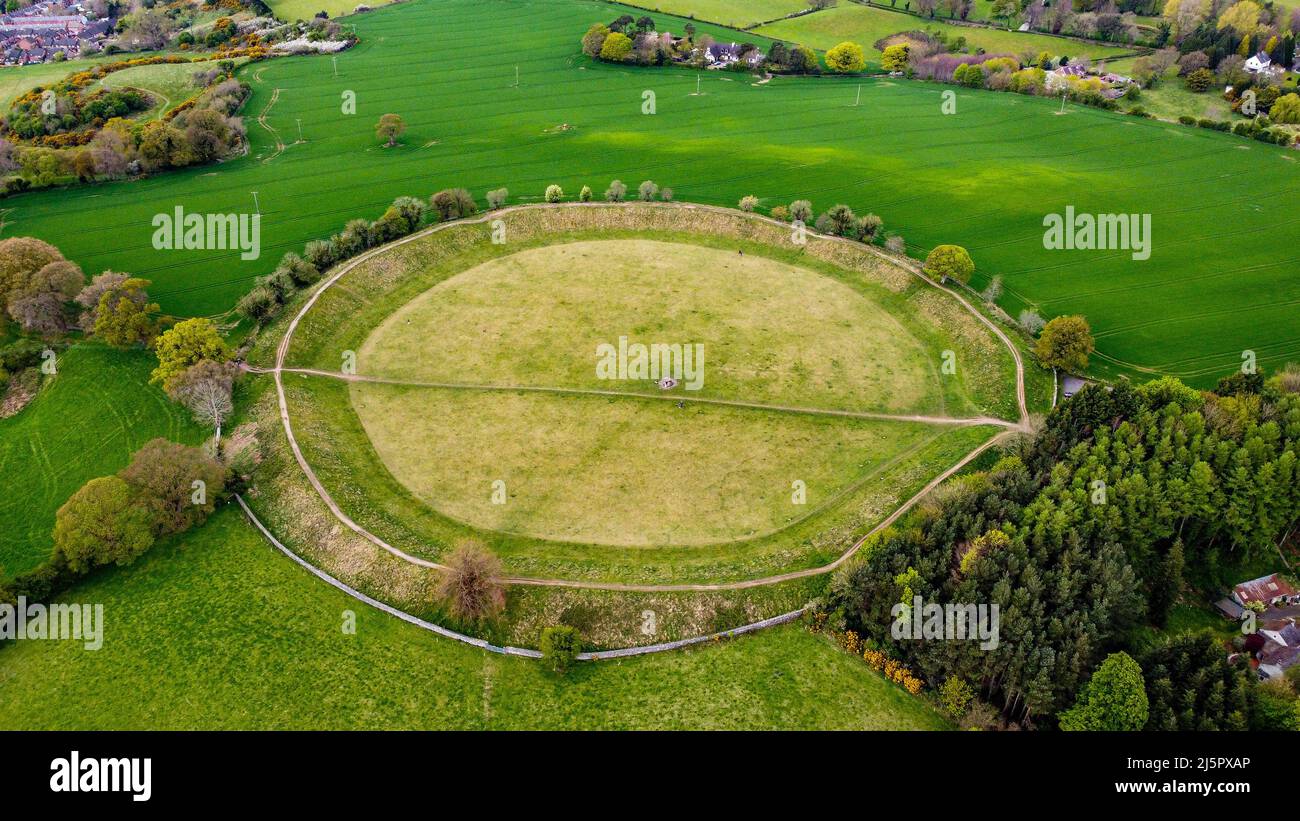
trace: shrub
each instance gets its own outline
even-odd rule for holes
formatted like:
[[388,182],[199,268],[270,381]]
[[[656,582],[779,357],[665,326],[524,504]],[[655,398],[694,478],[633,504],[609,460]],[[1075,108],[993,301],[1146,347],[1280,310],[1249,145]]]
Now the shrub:
[[467,541],[460,544],[444,561],[446,568],[442,573],[437,589],[437,594],[454,617],[463,621],[480,622],[495,617],[504,609],[505,597],[499,578],[502,573],[502,565],[499,559],[478,542]]
[[632,40],[621,32],[610,32],[603,41],[599,55],[601,59],[613,62],[621,62],[627,59],[632,51]]
[[1183,114],[1179,116],[1178,121],[1181,124],[1185,125],[1192,126],[1196,124],[1196,118],[1192,116]]
[[444,221],[459,219],[472,215],[477,212],[477,206],[471,194],[465,188],[457,188],[453,189],[445,189],[434,194],[430,200],[431,206],[438,216],[439,220]]
[[660,196],[661,200],[668,202],[672,201],[674,196],[673,189],[665,187],[660,192]]
[[789,210],[784,206],[779,205],[771,208],[770,216],[774,219],[785,222],[789,220]]
[[588,185],[584,185],[581,190],[579,196],[579,201],[584,203],[592,201],[593,196],[593,191]]
[[759,202],[758,198],[752,195],[745,195],[739,202],[739,209],[745,212],[753,212],[757,206]]
[[823,216],[824,220],[818,219],[818,230],[826,233],[830,233],[843,237],[857,239],[860,224],[852,209],[844,204],[835,204]]
[[547,187],[545,191],[544,198],[547,203],[558,203],[564,198],[564,192],[561,186],[553,184]]
[[276,294],[272,289],[265,285],[257,285],[237,303],[236,311],[242,316],[256,323],[260,323],[273,316],[278,312],[280,304]]
[[578,630],[570,626],[560,625],[545,628],[541,633],[540,648],[544,659],[554,672],[563,674],[574,661],[581,650],[581,640]]
[[641,183],[638,189],[638,198],[644,202],[649,202],[654,200],[659,192],[659,188],[657,184],[650,180],[646,180]]
[[999,299],[1003,292],[1003,283],[1000,275],[994,275],[984,290],[981,294],[981,298],[988,303],[994,303]]
[[316,240],[309,242],[305,245],[303,256],[305,260],[314,266],[320,271],[324,271],[335,263],[335,249],[329,241]]
[[1189,90],[1198,93],[1202,93],[1208,90],[1215,80],[1215,75],[1209,68],[1200,68],[1188,74],[1185,79],[1185,83]]
[[314,283],[320,278],[320,271],[314,266],[295,253],[288,251],[282,259],[277,269],[287,274],[295,285],[300,287]]
[[906,243],[903,237],[899,235],[891,235],[886,239],[885,246],[887,250],[897,254],[906,254]]
[[625,198],[627,189],[625,184],[616,179],[612,181],[605,193],[605,200],[611,202],[623,202]]
[[1031,335],[1036,335],[1041,332],[1045,325],[1045,320],[1036,312],[1032,310],[1026,309],[1021,311],[1018,317],[1018,324]]
[[872,214],[867,214],[861,218],[858,224],[858,236],[865,241],[869,242],[875,239],[883,225],[883,221],[878,215]]
[[509,196],[508,188],[504,188],[495,189],[487,192],[486,197],[489,210],[497,210],[504,206]]

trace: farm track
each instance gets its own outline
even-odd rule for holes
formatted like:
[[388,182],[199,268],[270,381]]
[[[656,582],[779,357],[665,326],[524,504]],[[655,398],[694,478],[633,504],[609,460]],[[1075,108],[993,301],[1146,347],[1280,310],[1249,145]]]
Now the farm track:
[[257,119],[258,124],[270,134],[275,141],[276,147],[272,154],[262,160],[263,164],[269,163],[283,153],[286,147],[281,139],[277,130],[269,125],[267,117],[272,108],[278,100],[281,88],[273,89],[272,95],[267,104]]
[[[925,496],[1001,440],[1029,429],[1029,414],[1026,401],[1023,359],[1009,337],[994,323],[978,311],[962,295],[927,278],[915,262],[896,257],[870,245],[809,231],[816,238],[868,250],[887,262],[904,268],[930,287],[948,294],[994,333],[1011,354],[1016,367],[1016,393],[1020,419],[1015,423],[996,420],[1007,429],[978,446],[936,477],[855,542],[834,561],[823,566],[741,581],[711,584],[633,584],[525,577],[503,577],[499,581],[512,585],[628,592],[705,592],[755,588],[830,573],[851,559],[872,536],[887,528],[913,508]],[[324,292],[355,268],[401,245],[422,239],[448,228],[485,223],[510,213],[535,209],[586,208],[610,208],[609,203],[557,203],[513,206],[470,219],[441,223],[364,253],[347,262],[318,286],[290,322],[276,349],[275,366],[269,369],[248,369],[253,372],[269,374],[274,378],[281,421],[294,458],[321,500],[341,523],[373,544],[411,564],[436,570],[446,569],[445,565],[408,554],[383,540],[353,520],[335,502],[305,458],[292,427],[283,380],[284,374],[297,372],[284,364],[297,326]],[[633,203],[640,207],[692,209],[736,216],[740,213],[727,208],[685,203]],[[746,218],[781,226],[786,224],[757,214],[742,214]],[[321,370],[315,375],[341,376]]]

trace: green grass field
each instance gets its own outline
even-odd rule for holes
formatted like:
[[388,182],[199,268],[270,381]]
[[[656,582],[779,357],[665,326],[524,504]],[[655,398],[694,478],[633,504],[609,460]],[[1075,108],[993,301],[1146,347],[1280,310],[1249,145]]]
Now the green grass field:
[[808,8],[806,0],[644,0],[636,4],[654,13],[671,14],[738,28],[744,28],[777,19]]
[[[448,391],[369,384],[352,385],[352,402],[380,458],[398,481],[440,512],[477,527],[538,538],[628,547],[689,546],[752,538],[782,529],[829,502],[857,482],[878,474],[886,463],[934,435],[929,425],[895,422],[875,422],[700,405],[683,408],[653,400]],[[807,508],[792,501],[793,481],[807,485]],[[505,501],[492,500],[493,485],[502,481]]]
[[1048,51],[1055,55],[1088,56],[1094,59],[1125,53],[1130,50],[1098,44],[1089,44],[1032,32],[1015,32],[979,27],[959,26],[944,22],[942,17],[927,19],[897,11],[845,2],[836,7],[790,20],[781,21],[755,29],[756,33],[825,50],[845,40],[856,42],[870,54],[879,54],[872,44],[890,35],[908,31],[934,29],[951,38],[964,37],[970,51],[981,48],[990,53],[1007,53],[1015,55],[1028,51]]
[[[863,663],[796,625],[690,651],[578,667],[561,680],[531,660],[496,656],[431,634],[372,609],[323,584],[273,550],[232,510],[227,510],[177,544],[160,546],[131,567],[107,570],[77,588],[65,600],[104,604],[104,647],[92,652],[73,642],[23,641],[0,646],[0,687],[23,696],[0,700],[0,728],[22,729],[944,729],[948,724],[931,708],[873,672]],[[356,613],[356,635],[341,632],[345,609]]]
[[71,494],[89,479],[115,473],[128,464],[131,454],[147,441],[158,436],[193,444],[204,436],[185,410],[168,400],[159,389],[146,383],[156,361],[149,351],[118,351],[91,344],[80,344],[59,359],[57,376],[51,377],[33,402],[18,415],[0,421],[0,474],[3,478],[0,507],[0,566],[9,577],[30,569],[49,557],[55,512]]
[[[1013,314],[1030,305],[1049,315],[1079,312],[1088,316],[1098,337],[1100,373],[1172,372],[1204,385],[1239,364],[1242,350],[1254,350],[1267,368],[1300,354],[1293,318],[1300,285],[1284,276],[1294,263],[1286,208],[1298,173],[1289,151],[1230,137],[1071,106],[1060,117],[1058,101],[987,92],[960,92],[958,115],[942,115],[939,87],[907,82],[780,78],[756,88],[742,76],[707,73],[697,97],[695,72],[591,65],[578,54],[578,39],[589,23],[611,17],[618,8],[579,0],[491,0],[502,12],[482,18],[480,3],[414,1],[355,18],[362,44],[340,57],[337,79],[311,57],[282,59],[243,70],[255,89],[248,108],[284,136],[301,124],[306,139],[273,158],[275,138],[248,118],[253,151],[247,158],[141,181],[11,197],[6,231],[50,238],[91,272],[111,267],[150,277],[164,309],[187,315],[225,311],[283,252],[338,230],[349,217],[378,215],[393,197],[459,184],[479,193],[506,184],[516,200],[536,200],[549,183],[602,190],[610,178],[651,179],[674,188],[678,198],[728,205],[753,192],[772,204],[806,196],[820,209],[839,201],[879,214],[919,252],[943,241],[969,247],[979,267],[976,285],[999,273],[1008,286],[1000,303]],[[263,258],[247,263],[222,250],[156,252],[151,245],[153,215],[175,209],[223,213],[250,210],[256,190],[263,215]],[[1080,212],[1153,214],[1152,259],[1140,263],[1119,252],[1048,251],[1042,247],[1042,218],[1071,204]],[[382,150],[372,132],[380,114],[400,112],[409,125],[398,149]],[[481,44],[507,40],[514,48],[508,61]],[[657,94],[657,115],[639,114],[646,89]],[[357,94],[358,114],[339,113],[344,91]],[[1224,234],[1223,213],[1232,213],[1232,238]],[[399,65],[411,82],[392,81]],[[861,83],[863,105],[849,105]]]
[[[331,19],[352,14],[357,6],[362,4],[362,0],[270,0],[267,4],[279,19],[291,22],[298,20],[311,20],[319,11],[326,11]],[[392,0],[375,0],[363,3],[375,9],[386,5]]]
[[595,354],[600,345],[668,343],[702,346],[703,360],[698,390],[674,389],[686,398],[716,398],[824,409],[905,413],[942,412],[938,350],[932,350],[886,310],[843,282],[769,258],[695,245],[630,239],[579,242],[547,246],[499,258],[451,277],[397,310],[375,329],[358,352],[358,374],[404,380],[656,392],[653,381],[609,381],[597,375]]

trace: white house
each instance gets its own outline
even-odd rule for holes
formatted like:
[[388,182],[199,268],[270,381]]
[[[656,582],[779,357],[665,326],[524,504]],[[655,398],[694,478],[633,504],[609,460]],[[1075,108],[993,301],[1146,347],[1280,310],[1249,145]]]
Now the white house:
[[1257,73],[1270,71],[1272,64],[1270,56],[1265,51],[1260,51],[1245,61],[1244,67],[1246,71],[1253,74]]

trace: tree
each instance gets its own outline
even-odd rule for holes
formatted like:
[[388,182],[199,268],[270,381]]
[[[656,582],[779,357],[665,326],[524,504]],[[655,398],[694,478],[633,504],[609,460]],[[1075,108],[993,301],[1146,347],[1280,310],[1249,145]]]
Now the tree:
[[852,73],[862,71],[866,64],[865,58],[862,48],[856,43],[845,41],[835,46],[826,52],[826,63],[831,70],[840,73]]
[[738,204],[739,209],[745,212],[753,212],[759,203],[758,197],[751,195],[747,195],[742,197]]
[[806,224],[812,220],[813,212],[811,203],[807,200],[796,200],[790,204],[789,208],[790,218],[793,220],[799,220]]
[[448,221],[467,217],[477,212],[477,204],[469,191],[463,188],[443,189],[431,196],[430,203],[440,221]]
[[1148,599],[1148,611],[1151,622],[1158,627],[1165,627],[1169,616],[1181,593],[1184,581],[1183,574],[1185,564],[1184,547],[1181,540],[1174,540],[1161,564],[1160,573]]
[[645,180],[640,185],[638,189],[638,199],[645,202],[653,201],[659,192],[659,186],[651,180]]
[[1269,116],[1274,122],[1288,124],[1300,124],[1300,96],[1295,93],[1289,93],[1281,96],[1275,101],[1269,112]]
[[1249,724],[1251,681],[1253,675],[1247,666],[1229,664],[1220,642],[1210,630],[1167,636],[1143,656],[1141,661],[1150,708],[1150,713],[1145,729],[1151,731],[1243,731]]
[[1243,0],[1228,8],[1220,15],[1217,23],[1218,29],[1231,28],[1239,35],[1248,39],[1252,35],[1256,33],[1259,28],[1261,15],[1263,11],[1261,6],[1251,0]]
[[12,319],[19,324],[24,332],[50,336],[61,334],[67,331],[68,327],[63,308],[64,301],[54,292],[42,292],[22,297],[10,303],[8,311]]
[[90,182],[94,180],[96,173],[96,168],[94,156],[89,150],[83,150],[76,153],[73,158],[72,168],[77,177],[80,182]]
[[1072,372],[1081,372],[1087,369],[1089,356],[1095,349],[1095,343],[1088,323],[1083,316],[1058,316],[1045,325],[1036,343],[1034,353],[1046,367],[1058,368]]
[[610,34],[610,29],[603,24],[597,23],[590,27],[582,39],[582,48],[585,55],[592,58],[599,57],[606,39]]
[[618,179],[612,181],[604,196],[607,202],[621,202],[625,200],[627,186]]
[[1108,656],[1084,687],[1076,704],[1059,716],[1060,729],[1070,731],[1138,731],[1146,725],[1149,714],[1149,704],[1141,667],[1127,653],[1119,652]]
[[624,62],[632,52],[633,44],[631,38],[620,32],[611,32],[603,41],[599,55],[601,59],[613,62]]
[[501,561],[482,545],[472,541],[464,541],[445,560],[446,569],[442,572],[437,588],[437,594],[455,618],[468,622],[480,622],[494,617],[504,609],[505,601],[504,590],[499,580],[502,573]]
[[196,317],[179,323],[159,336],[154,345],[159,365],[152,371],[150,383],[162,382],[164,390],[170,392],[173,388],[173,383],[190,367],[206,360],[220,363],[230,361],[231,352],[212,321],[203,317]]
[[593,196],[593,192],[590,186],[584,185],[581,190],[579,196],[579,201],[584,203],[592,201]]
[[1197,93],[1202,93],[1208,90],[1215,79],[1214,73],[1209,68],[1201,68],[1193,71],[1188,74],[1185,79],[1185,83],[1188,89]]
[[939,701],[943,709],[953,718],[959,720],[965,717],[969,710],[971,702],[975,695],[974,690],[963,678],[950,676],[939,689]]
[[53,533],[54,555],[74,573],[84,573],[96,567],[112,563],[125,566],[146,551],[154,542],[147,512],[135,503],[129,485],[117,476],[92,479],[70,497],[57,511]]
[[28,237],[14,237],[0,241],[0,306],[7,307],[11,300],[30,294],[35,276],[47,265],[64,260],[63,256],[53,245],[37,239]]
[[826,211],[818,220],[818,230],[847,238],[856,239],[859,226],[859,221],[851,208],[844,204],[836,204]]
[[225,468],[201,449],[156,438],[148,442],[133,455],[131,463],[117,475],[132,488],[137,505],[149,513],[149,523],[156,536],[182,532],[202,522],[215,508],[216,502],[223,490],[226,474]]
[[547,187],[544,196],[546,203],[558,203],[564,198],[564,192],[562,187],[556,184],[552,184]]
[[1031,335],[1038,335],[1042,331],[1046,324],[1045,320],[1035,311],[1028,309],[1021,311],[1017,319],[1018,324],[1027,332]]
[[136,278],[127,278],[115,287],[102,293],[98,304],[93,312],[94,319],[93,334],[111,346],[123,348],[151,342],[157,333],[158,323],[153,317],[160,309],[158,304],[150,302],[145,288],[151,283],[147,280]]
[[541,633],[540,648],[544,659],[554,672],[563,674],[574,661],[581,650],[581,640],[579,632],[571,626],[560,625],[546,628]]
[[382,115],[375,128],[376,134],[379,138],[384,139],[388,147],[394,146],[398,137],[406,131],[406,126],[402,118],[396,114],[389,113]]
[[502,208],[508,200],[509,193],[507,188],[495,189],[487,192],[486,197],[489,210],[496,210]]
[[169,395],[190,410],[196,421],[215,430],[215,441],[219,442],[223,422],[233,410],[232,393],[234,380],[237,370],[232,364],[205,360],[189,368],[174,380]]
[[882,67],[888,72],[901,72],[906,70],[909,63],[910,49],[907,44],[895,44],[885,48],[882,54]]
[[929,252],[924,264],[924,270],[927,275],[941,283],[950,278],[964,285],[968,283],[975,268],[973,261],[965,248],[955,245],[945,244],[937,246]]
[[991,16],[995,19],[1001,19],[1006,25],[1016,15],[1020,12],[1020,5],[1018,0],[994,0],[990,12]]

